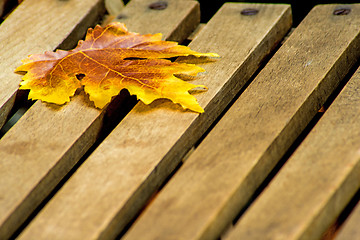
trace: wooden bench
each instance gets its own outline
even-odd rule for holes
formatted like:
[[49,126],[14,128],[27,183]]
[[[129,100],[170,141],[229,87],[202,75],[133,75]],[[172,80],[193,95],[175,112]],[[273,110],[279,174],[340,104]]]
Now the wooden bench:
[[[199,114],[188,111],[166,100],[158,100],[148,106],[140,102],[128,111],[134,99],[122,92],[103,112],[94,108],[80,92],[66,106],[56,107],[37,100],[13,127],[0,139],[0,239],[172,239],[317,239],[321,239],[339,220],[349,203],[359,200],[360,177],[360,70],[355,71],[360,55],[360,5],[320,5],[315,7],[298,26],[289,33],[292,26],[291,6],[282,4],[259,4],[225,3],[208,23],[199,28],[200,11],[198,2],[167,0],[167,6],[161,10],[148,8],[154,0],[130,0],[116,20],[124,22],[130,31],[142,33],[162,33],[166,40],[185,41],[192,32],[190,47],[199,52],[217,52],[222,57],[211,64],[198,63],[207,71],[196,83],[205,84],[210,90],[196,96],[205,113]],[[98,22],[106,11],[102,0],[69,1],[25,0],[0,26],[0,126],[4,125],[19,99],[18,85],[21,77],[13,72],[23,58],[30,54],[73,47],[84,35],[87,28]],[[358,205],[334,235],[338,239],[360,239],[360,209]],[[111,132],[103,139],[104,131],[110,128]]]

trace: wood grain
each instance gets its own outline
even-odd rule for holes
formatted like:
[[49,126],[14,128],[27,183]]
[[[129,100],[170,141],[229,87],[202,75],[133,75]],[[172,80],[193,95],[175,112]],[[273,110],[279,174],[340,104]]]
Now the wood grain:
[[[0,127],[1,127],[11,109],[21,79],[20,75],[14,73],[14,69],[21,64],[21,59],[32,53],[40,53],[46,50],[51,51],[58,47],[65,48],[69,48],[76,44],[78,39],[84,35],[88,27],[95,24],[96,21],[105,10],[102,1],[96,0],[90,0],[75,2],[36,0],[28,0],[19,5],[15,11],[0,25],[0,82]],[[1,191],[0,204],[0,238],[4,239],[10,235],[22,222],[28,214],[24,212],[15,214],[13,218],[9,218],[9,211],[13,210],[9,205],[15,206],[19,204],[17,197],[21,194],[15,186],[11,185],[12,181],[19,181],[18,177],[7,170],[18,168],[14,158],[8,158],[3,149],[0,153],[0,179],[0,187]],[[5,146],[5,151],[15,152],[18,154],[26,154],[26,148],[29,138],[24,138],[24,143],[21,138],[22,134],[20,132],[18,142]],[[22,182],[25,188],[28,179],[24,178]],[[35,125],[26,125],[26,129],[35,127]],[[32,209],[36,206],[31,205],[24,208]],[[28,171],[30,168],[23,168],[23,171]],[[22,170],[16,173],[21,176]],[[33,142],[32,146],[39,143]],[[38,164],[33,162],[31,166]],[[11,195],[10,199],[6,198]]]
[[[148,6],[157,1],[151,0],[137,0],[135,1],[131,1],[127,4],[125,9],[120,13],[115,21],[119,21],[125,23],[129,30],[133,32],[138,32],[144,34],[149,33],[153,34],[158,33],[162,33],[164,39],[181,42],[187,38],[194,30],[198,25],[200,21],[200,9],[199,5],[195,5],[194,1],[184,0],[186,1],[179,1],[173,0],[167,1],[167,8],[163,10],[151,10]],[[134,22],[135,16],[140,16],[144,20],[144,24],[138,24]],[[187,8],[183,6],[194,6],[191,8]],[[184,13],[188,17],[183,17]],[[168,19],[172,19],[171,21],[167,21]]]
[[[144,235],[148,239],[160,239],[166,235],[170,239],[214,239],[220,235],[219,225],[230,223],[246,204],[273,167],[313,116],[340,80],[359,57],[359,36],[360,30],[359,5],[352,6],[352,14],[340,17],[332,14],[337,5],[317,6],[297,28],[264,68],[197,148],[137,220],[124,239],[139,239]],[[280,207],[284,206],[275,201],[270,203],[265,200],[266,207],[254,214],[252,220],[254,225],[262,226],[268,216],[264,213],[274,210],[274,204]],[[234,235],[232,239],[266,239],[267,231],[259,232],[258,228],[248,226],[243,228],[249,232],[253,230],[254,238],[249,235]],[[282,188],[282,196],[297,187],[286,184],[288,188]],[[291,216],[290,209],[283,207],[282,212]],[[277,235],[270,239],[292,239]],[[308,205],[303,198],[299,205]],[[270,231],[276,226],[270,225],[266,230]],[[274,211],[274,218],[279,212]],[[298,185],[294,180],[293,185]]]
[[336,219],[360,187],[360,97],[359,93],[360,87],[360,69],[359,69],[314,128],[287,162],[275,178],[239,221],[228,239],[241,239],[246,236],[246,239],[300,239],[304,240],[315,239],[321,239],[322,235]]
[[124,7],[124,4],[122,0],[105,0],[105,6],[107,11],[109,15],[118,16],[116,15],[120,14]]
[[[335,238],[335,240],[356,240],[359,238],[360,234],[360,230],[359,226],[360,220],[360,205],[358,202],[357,205],[347,220],[345,221],[338,234]],[[358,175],[360,175],[359,172]]]
[[[0,233],[0,239],[5,238],[14,232],[15,230],[50,192],[90,147],[94,143],[101,128],[103,113],[93,107],[90,103],[85,101],[86,96],[76,95],[68,105],[61,107],[43,103],[39,101],[34,104],[19,121],[0,141]],[[173,1],[177,8],[168,8],[173,12],[168,14],[168,19],[160,26],[166,39],[171,35],[180,36],[188,31],[174,32],[173,26],[177,26],[179,31],[183,31],[179,25],[183,23],[189,25],[191,20],[195,28],[200,19],[198,2],[192,1],[180,2]],[[136,31],[143,28],[149,20],[144,12],[150,1],[132,1],[125,9],[139,7],[139,2],[143,4],[143,11],[134,12],[127,20],[132,22],[130,27]],[[159,19],[148,26],[148,32],[157,32],[156,26],[161,24]],[[188,16],[194,14],[198,16]]]
[[64,49],[72,48],[82,36],[83,37],[88,27],[94,25],[98,19],[100,14],[104,13],[105,9],[103,5],[103,1],[97,0],[91,0],[72,2],[63,1],[31,0],[27,0],[19,5],[16,9],[0,26],[0,106],[0,127],[3,125],[14,103],[16,94],[22,76],[13,72],[21,64],[21,60],[25,58],[30,54],[41,53],[45,51],[51,51],[58,47]]
[[[205,114],[199,115],[189,111],[185,111],[179,106],[165,100],[159,100],[149,106],[139,103],[125,118],[109,136],[85,162],[37,217],[24,232],[20,239],[29,239],[35,235],[39,239],[56,239],[61,232],[60,237],[86,239],[93,238],[104,239],[111,238],[120,232],[139,211],[144,204],[180,161],[184,155],[196,142],[255,71],[262,60],[285,34],[291,25],[291,11],[288,5],[226,4],[196,37],[190,45],[192,49],[202,52],[215,52],[220,54],[221,58],[215,62],[201,65],[207,70],[204,77],[194,82],[206,84],[210,89],[205,93],[196,95],[200,103],[205,109]],[[254,7],[260,10],[259,14],[255,16],[244,16],[240,14],[241,10],[248,7]],[[255,30],[253,26],[259,26]]]

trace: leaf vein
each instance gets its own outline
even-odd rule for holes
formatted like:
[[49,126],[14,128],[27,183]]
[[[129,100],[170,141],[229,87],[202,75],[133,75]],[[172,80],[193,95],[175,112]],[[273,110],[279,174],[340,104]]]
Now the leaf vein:
[[115,70],[97,61],[91,57],[89,56],[85,53],[81,51],[79,52],[83,54],[83,55],[87,57],[91,60],[100,65],[114,72],[123,78],[126,78],[131,79],[141,84],[142,85],[146,86],[155,90],[156,91],[158,90],[154,87],[150,85],[146,84],[145,84],[138,79],[136,78],[123,75],[122,73]]

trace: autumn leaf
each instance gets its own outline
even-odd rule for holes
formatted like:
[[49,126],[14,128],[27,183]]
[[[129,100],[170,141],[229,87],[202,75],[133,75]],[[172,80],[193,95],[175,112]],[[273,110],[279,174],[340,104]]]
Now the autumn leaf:
[[84,85],[84,90],[97,108],[103,108],[116,95],[124,88],[146,104],[160,98],[166,98],[178,103],[184,108],[199,112],[204,111],[197,102],[195,97],[189,94],[189,90],[196,88],[206,88],[202,85],[195,85],[177,78],[182,75],[196,76],[200,72],[204,71],[201,67],[191,64],[172,62],[168,58],[191,55],[198,56],[215,57],[219,55],[212,53],[198,53],[185,46],[179,45],[175,42],[161,40],[161,34],[153,34],[142,35],[128,31],[123,23],[111,23],[105,27],[97,26],[93,29],[89,29],[84,41],[80,41],[75,49],[68,51],[59,50],[37,55],[31,55],[23,60],[23,64],[14,71],[21,73],[26,72],[20,84],[20,89],[30,89],[29,99],[39,99],[46,102],[62,104],[70,101],[70,97],[74,95],[76,90]]

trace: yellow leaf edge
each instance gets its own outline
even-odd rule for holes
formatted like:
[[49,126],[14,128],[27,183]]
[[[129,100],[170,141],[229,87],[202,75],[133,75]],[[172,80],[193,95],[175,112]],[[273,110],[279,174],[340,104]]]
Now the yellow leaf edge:
[[[30,90],[28,97],[29,100],[41,100],[42,102],[53,103],[59,105],[63,105],[71,101],[71,97],[75,95],[76,90],[82,87],[87,87],[83,85],[82,86],[81,81],[76,81],[77,83],[73,84],[77,87],[70,89],[70,94],[68,94],[68,97],[61,99],[59,96],[64,96],[61,94],[54,94],[58,96],[45,97],[39,94],[32,87],[28,86],[29,74],[29,66],[32,62],[31,63],[30,57],[37,54],[33,54],[22,60],[22,64],[15,69],[14,73],[25,73],[19,85],[19,89],[24,90]],[[197,85],[189,83],[186,81],[179,79],[179,80],[184,82],[187,86],[185,95],[187,100],[189,104],[184,104],[184,101],[167,98],[163,99],[168,99],[175,104],[180,104],[184,109],[188,109],[195,112],[202,113],[205,111],[199,104],[194,96],[189,93],[190,90],[197,88],[208,89],[205,85]],[[180,45],[178,46],[183,46],[189,49],[190,53],[182,55],[184,57],[191,56],[200,57],[219,58],[220,56],[216,53],[202,53],[191,50],[188,46]],[[136,95],[138,99],[147,105],[151,103],[155,100],[161,98],[154,98],[151,100],[148,100],[152,98],[148,96],[147,97],[139,96],[136,94],[132,94],[132,91],[127,87],[123,87],[126,89],[133,95]],[[97,108],[102,109],[106,106],[111,102],[111,100],[104,104],[96,104],[89,94],[87,94],[92,102],[94,102],[94,106]],[[198,68],[202,70],[198,72],[204,72],[204,69],[194,64]],[[161,37],[161,33],[158,33],[153,35],[160,35]],[[57,50],[54,52],[60,51],[64,51],[62,50]],[[113,96],[117,96],[120,92],[119,93]],[[79,40],[79,44],[82,40]],[[186,64],[189,65],[194,65],[192,64]],[[172,75],[176,78],[178,77]]]

